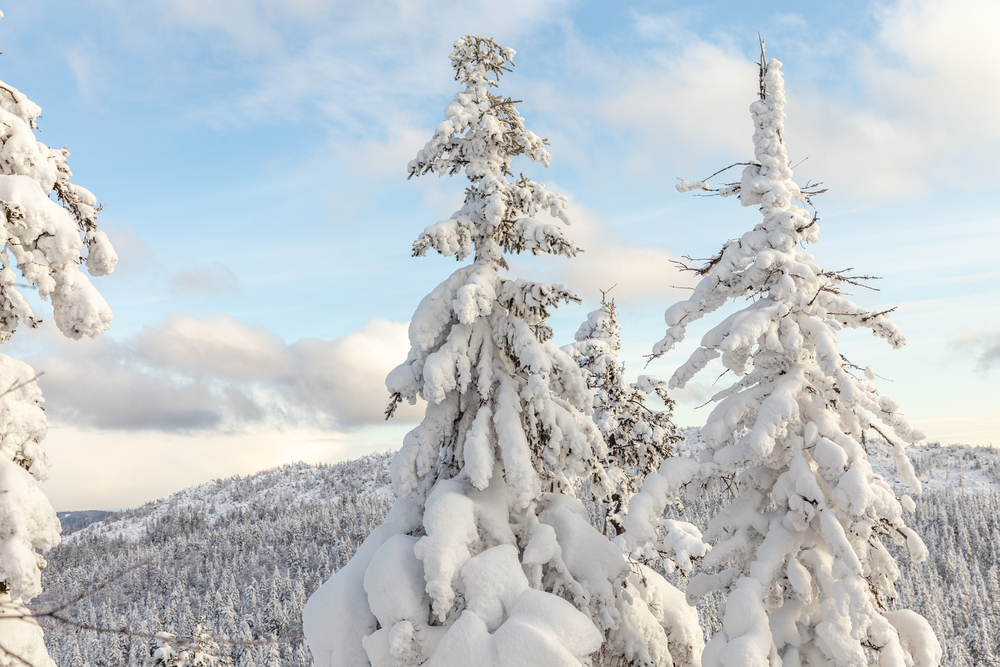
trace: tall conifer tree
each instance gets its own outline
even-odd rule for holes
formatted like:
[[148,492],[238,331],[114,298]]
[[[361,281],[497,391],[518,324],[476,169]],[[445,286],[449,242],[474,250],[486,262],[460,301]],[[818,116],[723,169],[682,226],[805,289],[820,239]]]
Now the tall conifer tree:
[[[413,246],[417,257],[433,249],[446,256],[473,259],[424,298],[410,322],[410,356],[386,380],[394,402],[422,397],[428,402],[424,421],[407,435],[393,465],[393,483],[398,499],[385,522],[368,537],[353,559],[311,598],[303,614],[307,640],[320,667],[429,665],[440,666],[584,665],[595,654],[594,665],[697,665],[702,639],[694,613],[677,590],[641,564],[631,569],[620,550],[590,525],[585,508],[573,495],[573,478],[587,477],[604,489],[606,445],[590,417],[593,396],[575,360],[552,343],[547,317],[557,303],[578,300],[567,287],[504,277],[505,252],[575,255],[578,249],[564,234],[566,199],[523,175],[513,176],[511,158],[521,155],[546,166],[550,158],[543,139],[526,129],[512,98],[496,94],[499,78],[512,68],[514,51],[474,35],[457,40],[451,61],[462,89],[448,106],[434,136],[409,165],[409,175],[464,173],[469,181],[464,206],[450,218],[425,229]],[[536,217],[546,211],[555,221],[546,223]]]
[[873,650],[881,667],[935,667],[942,651],[925,619],[908,610],[892,610],[899,568],[883,541],[905,543],[912,558],[922,560],[928,553],[920,537],[903,522],[903,511],[914,507],[909,496],[897,497],[891,486],[871,469],[866,448],[890,447],[901,475],[917,493],[921,489],[904,448],[923,437],[904,420],[893,401],[877,393],[873,371],[852,365],[838,350],[837,332],[843,328],[868,329],[897,349],[906,343],[901,331],[885,315],[857,306],[843,292],[862,278],[824,269],[797,246],[818,241],[818,219],[801,207],[815,191],[795,184],[784,144],[785,96],[780,61],[766,61],[761,50],[760,99],[752,104],[755,158],[744,167],[741,180],[713,190],[703,181],[680,183],[678,190],[707,190],[738,198],[743,206],[758,206],[763,219],[754,229],[731,241],[702,267],[691,267],[702,276],[691,297],[670,307],[665,316],[669,329],[653,353],[662,354],[684,339],[686,327],[732,300],[751,301],[707,333],[691,357],[672,377],[670,388],[681,388],[714,358],[739,379],[712,398],[717,403],[701,433],[706,445],[699,462],[670,458],[650,480],[626,521],[628,543],[640,553],[656,542],[654,521],[664,506],[684,485],[725,480],[736,496],[710,523],[704,537],[715,544],[703,563],[715,572],[699,574],[688,587],[689,599],[717,590],[727,594],[723,628],[705,647],[704,666],[854,667],[868,664]]

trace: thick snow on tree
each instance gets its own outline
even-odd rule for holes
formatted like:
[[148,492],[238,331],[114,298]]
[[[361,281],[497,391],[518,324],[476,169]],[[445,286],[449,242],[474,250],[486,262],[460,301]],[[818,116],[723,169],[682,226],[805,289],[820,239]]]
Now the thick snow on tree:
[[[386,380],[394,402],[422,397],[428,404],[423,422],[407,435],[391,469],[397,499],[384,524],[374,530],[348,564],[312,596],[303,613],[305,634],[318,666],[401,665],[465,666],[682,665],[698,663],[702,642],[695,613],[680,593],[649,568],[629,565],[621,550],[590,525],[587,510],[573,495],[574,480],[583,477],[610,491],[604,471],[605,443],[590,417],[594,398],[574,358],[554,345],[546,317],[557,302],[578,300],[566,287],[503,277],[504,251],[575,255],[578,249],[564,234],[566,199],[524,176],[513,177],[510,160],[519,154],[547,166],[546,142],[526,129],[512,99],[493,94],[502,73],[511,69],[514,52],[476,35],[457,40],[451,60],[462,88],[445,110],[445,119],[408,167],[410,176],[464,173],[470,182],[463,207],[448,219],[426,228],[414,244],[415,256],[434,248],[442,255],[473,258],[423,299],[410,323],[411,354]],[[554,221],[537,219],[545,211]]]
[[[919,494],[920,486],[904,448],[923,437],[906,423],[893,401],[877,394],[873,371],[852,366],[838,350],[837,332],[843,328],[868,329],[898,349],[906,339],[884,313],[863,309],[844,296],[843,288],[858,281],[843,271],[824,271],[811,255],[797,250],[798,244],[818,241],[817,218],[795,203],[807,201],[809,191],[794,184],[783,139],[785,95],[779,61],[761,58],[761,100],[753,102],[755,161],[744,168],[741,180],[718,189],[720,196],[738,196],[743,206],[759,206],[763,219],[753,230],[730,242],[698,272],[703,276],[690,298],[666,310],[667,334],[653,350],[661,355],[683,339],[688,325],[732,300],[749,299],[750,303],[706,333],[700,346],[672,377],[670,388],[682,387],[711,360],[717,359],[739,379],[712,398],[717,403],[701,433],[706,445],[699,460],[669,458],[634,499],[626,523],[626,542],[639,553],[658,544],[655,520],[681,489],[713,480],[731,485],[735,498],[710,523],[704,537],[714,544],[703,564],[715,572],[697,574],[688,587],[689,600],[715,590],[727,593],[722,629],[705,648],[703,665],[857,666],[870,664],[872,651],[882,667],[936,666],[942,651],[926,620],[909,610],[892,610],[899,567],[884,545],[886,538],[907,547],[910,557],[920,562],[929,555],[919,536],[904,523],[903,514],[915,506],[909,495],[899,498],[870,465],[866,448],[889,444],[901,476]],[[680,183],[678,190],[711,189],[704,181]]]
[[[41,109],[16,89],[0,81],[0,211],[3,217],[4,246],[0,256],[0,343],[9,339],[21,321],[34,328],[41,324],[16,285],[15,268],[43,300],[51,300],[56,325],[67,337],[97,336],[108,328],[112,315],[107,304],[80,268],[83,263],[93,277],[111,273],[118,259],[104,233],[97,229],[96,199],[88,190],[69,182],[68,150],[50,148],[36,140],[33,130]],[[36,550],[50,548],[59,542],[60,524],[52,507],[34,482],[47,479],[49,464],[40,442],[48,430],[34,373],[27,365],[0,354],[0,484],[0,615],[7,617],[0,621],[0,665],[28,664],[37,667],[53,664],[45,652],[41,631],[23,604],[40,592],[40,575],[45,562]]]
[[[35,328],[40,323],[16,286],[15,267],[43,300],[51,300],[56,325],[64,335],[74,339],[97,336],[109,328],[112,315],[110,308],[79,267],[84,263],[92,276],[107,275],[113,271],[117,258],[106,236],[96,225],[96,197],[86,189],[69,182],[68,150],[49,148],[36,139],[33,130],[42,110],[15,89],[0,81],[0,209],[4,214],[5,251],[0,254],[0,338],[7,339],[21,321]],[[54,194],[60,203],[49,198]]]
[[[621,521],[632,495],[639,490],[645,475],[656,471],[662,461],[673,454],[671,445],[682,438],[670,418],[674,402],[668,395],[666,383],[651,375],[640,375],[635,383],[628,382],[617,356],[621,346],[621,327],[618,322],[614,302],[604,296],[600,307],[590,313],[575,335],[576,342],[562,348],[578,362],[586,375],[588,384],[595,391],[593,417],[607,445],[608,455],[605,470],[612,487],[610,495],[598,500],[606,535],[615,536],[623,531]],[[646,396],[654,393],[665,405],[665,410],[654,410],[646,405]]]

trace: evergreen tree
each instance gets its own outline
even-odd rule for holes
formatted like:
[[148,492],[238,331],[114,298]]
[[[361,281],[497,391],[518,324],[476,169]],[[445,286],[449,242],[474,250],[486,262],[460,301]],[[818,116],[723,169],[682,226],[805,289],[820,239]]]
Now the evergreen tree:
[[150,650],[150,663],[155,667],[215,667],[226,664],[219,656],[219,648],[210,629],[206,627],[203,618],[193,619],[194,632],[188,637],[179,637],[169,632],[163,631],[156,633],[152,639]]
[[[630,499],[639,489],[646,475],[657,470],[664,459],[673,455],[671,445],[682,439],[670,418],[674,403],[667,393],[666,383],[651,375],[640,375],[636,383],[628,383],[624,373],[624,364],[619,364],[617,354],[621,347],[621,328],[618,322],[614,302],[602,294],[601,307],[590,313],[575,335],[576,342],[562,348],[576,360],[585,373],[589,387],[595,391],[593,417],[607,445],[608,455],[605,469],[612,488],[610,494],[603,493],[600,521],[606,535],[615,536],[623,532],[621,521]],[[666,405],[664,410],[654,411],[645,404],[646,396],[653,393]]]
[[[50,148],[37,140],[34,133],[41,110],[18,90],[0,81],[0,219],[4,233],[3,249],[0,253],[0,343],[7,341],[21,322],[35,328],[41,323],[19,290],[15,268],[43,300],[51,301],[55,323],[63,334],[74,339],[97,336],[109,327],[112,311],[81,270],[84,263],[92,276],[111,274],[117,259],[104,233],[97,228],[96,199],[89,191],[69,181],[68,150]],[[42,667],[52,664],[45,651],[42,634],[24,604],[41,591],[40,574],[46,563],[36,550],[47,550],[59,542],[60,525],[53,508],[35,484],[48,478],[50,465],[40,443],[47,429],[35,373],[27,365],[0,354],[0,518],[0,617],[0,660]]]
[[[701,433],[706,445],[699,462],[668,460],[653,480],[639,516],[626,518],[631,545],[641,550],[653,541],[656,513],[684,483],[697,485],[700,480],[726,480],[736,496],[709,524],[705,537],[715,544],[703,563],[717,571],[699,574],[688,587],[689,598],[720,590],[727,595],[722,628],[705,648],[704,665],[851,666],[869,664],[869,651],[879,652],[879,665],[933,667],[942,651],[927,622],[911,610],[889,610],[899,569],[883,540],[905,542],[913,560],[924,560],[929,553],[918,535],[903,522],[903,509],[915,508],[909,496],[898,498],[887,482],[872,471],[868,454],[873,448],[890,447],[900,474],[918,494],[920,488],[904,446],[922,438],[899,413],[895,403],[877,393],[872,370],[855,367],[838,352],[837,331],[845,327],[868,329],[898,349],[906,340],[885,313],[865,310],[846,298],[842,290],[860,279],[843,271],[826,271],[796,246],[818,241],[818,220],[794,202],[808,202],[813,190],[794,184],[784,143],[785,97],[780,61],[764,61],[763,48],[760,66],[760,100],[753,103],[755,160],[745,167],[741,180],[716,190],[721,196],[738,196],[743,206],[759,206],[763,219],[753,230],[730,242],[705,265],[694,269],[703,277],[690,298],[671,307],[665,315],[669,330],[653,352],[660,355],[682,340],[687,326],[731,300],[750,299],[750,303],[704,335],[700,346],[670,380],[670,388],[680,388],[715,358],[740,379],[713,398],[717,403]],[[711,189],[705,181],[679,183],[678,190]]]
[[578,300],[566,287],[503,277],[506,251],[573,256],[578,252],[560,224],[536,219],[543,211],[565,223],[566,199],[525,176],[513,177],[511,158],[520,155],[547,166],[546,142],[526,129],[512,99],[494,93],[501,75],[511,69],[514,52],[478,35],[458,39],[450,59],[463,90],[454,97],[432,139],[409,165],[409,175],[465,173],[470,182],[463,207],[450,218],[427,228],[413,245],[417,257],[433,249],[446,256],[473,259],[424,298],[410,323],[411,354],[386,380],[393,397],[388,413],[402,400],[427,400],[425,420],[406,436],[391,469],[397,500],[384,523],[370,534],[349,564],[314,594],[302,614],[306,636],[318,667],[369,665],[575,665],[596,653],[595,665],[696,665],[702,642],[695,615],[676,589],[643,565],[630,568],[621,551],[590,525],[585,507],[573,496],[573,479],[587,477],[599,488],[610,491],[604,470],[605,444],[591,419],[592,395],[575,360],[551,342],[548,311],[560,302]]

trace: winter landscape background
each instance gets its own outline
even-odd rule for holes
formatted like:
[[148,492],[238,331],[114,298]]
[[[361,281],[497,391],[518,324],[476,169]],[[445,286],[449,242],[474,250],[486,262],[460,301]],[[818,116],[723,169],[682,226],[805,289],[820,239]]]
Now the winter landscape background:
[[[299,635],[302,604],[318,585],[346,564],[368,532],[381,522],[392,498],[387,471],[390,455],[376,455],[332,466],[291,465],[247,476],[219,479],[132,510],[126,510],[69,535],[49,555],[45,594],[36,601],[41,608],[80,588],[95,585],[146,559],[154,561],[76,604],[71,617],[86,624],[156,632],[163,626],[184,634],[193,631],[193,619],[201,615],[220,637],[242,640]],[[916,470],[926,485],[910,524],[922,534],[932,557],[918,566],[900,557],[899,604],[923,614],[934,627],[945,651],[941,664],[947,667],[976,667],[1000,664],[1000,649],[996,645],[1000,605],[1000,452],[996,448],[932,445],[910,449]],[[149,651],[149,639],[84,632],[70,634],[48,631],[45,638],[51,655],[59,665],[98,667],[140,663]],[[251,648],[223,644],[221,653],[240,667],[278,664],[303,667],[313,664],[301,639]],[[702,528],[726,498],[716,492],[687,504],[684,516]],[[709,599],[700,606],[702,625],[709,637],[719,628],[718,599]],[[888,458],[874,457],[874,467],[899,490],[905,489]],[[698,441],[698,431],[689,429],[682,451]]]
[[[3,614],[30,598],[56,664],[131,664],[150,654],[168,665],[175,633],[213,635],[234,665],[311,664],[303,630],[318,664],[512,664],[528,654],[534,663],[676,665],[865,663],[875,656],[893,667],[996,664],[998,475],[996,394],[1000,323],[992,248],[1000,238],[989,190],[999,136],[988,111],[1000,101],[1000,63],[987,48],[1000,8],[984,3],[907,0],[793,13],[789,7],[704,14],[705,7],[616,6],[553,0],[521,6],[294,3],[242,0],[237,20],[230,2],[171,0],[154,8],[104,0],[61,13],[46,0],[8,12],[0,32],[13,79],[44,107],[46,116],[12,84],[0,86],[7,259],[1,277],[3,339],[25,324],[4,355],[4,487]],[[1,650],[25,664],[48,664],[35,624],[7,622]],[[675,431],[663,404],[685,428],[687,457],[668,458]],[[502,44],[470,34],[453,43],[454,77],[440,64],[453,32],[496,34]],[[124,259],[102,297],[84,276],[108,276],[117,262],[107,231]],[[717,168],[749,156],[736,182],[719,182]],[[736,198],[744,207],[679,198],[676,191]],[[74,139],[74,173],[48,132]],[[48,501],[61,510],[67,539],[43,561],[59,527]],[[744,37],[764,22],[771,59]],[[454,271],[413,252],[473,260]],[[388,484],[386,451],[402,445]],[[452,77],[460,88],[438,121]],[[226,476],[305,459],[244,478]]]

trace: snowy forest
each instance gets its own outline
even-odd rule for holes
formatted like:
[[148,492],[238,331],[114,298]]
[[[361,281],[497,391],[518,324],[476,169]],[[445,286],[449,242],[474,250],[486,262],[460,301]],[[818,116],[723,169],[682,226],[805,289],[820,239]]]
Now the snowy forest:
[[[516,254],[576,258],[569,198],[520,171],[552,162],[548,141],[531,131],[502,84],[514,71],[515,51],[487,38],[467,34],[450,55],[457,91],[427,143],[407,166],[408,177],[453,176],[465,191],[460,209],[416,234],[412,255],[455,257],[459,266],[418,303],[409,324],[410,354],[386,377],[387,420],[405,404],[427,406],[396,452],[322,467],[300,464],[212,482],[115,515],[67,515],[62,525],[37,484],[49,475],[38,375],[24,363],[0,356],[2,438],[0,514],[0,664],[113,667],[117,665],[383,667],[736,667],[924,667],[998,664],[1000,619],[1000,454],[994,449],[927,444],[896,402],[881,392],[875,368],[851,361],[840,349],[839,333],[861,329],[896,350],[907,342],[888,309],[873,311],[851,300],[874,276],[825,267],[807,249],[819,243],[822,184],[797,184],[785,144],[786,98],[782,64],[760,48],[758,96],[748,102],[754,130],[746,155],[703,180],[678,180],[673,192],[719,197],[760,212],[753,225],[708,259],[679,262],[694,281],[687,298],[665,306],[666,332],[649,350],[652,361],[684,344],[690,329],[711,326],[668,380],[637,372],[620,361],[623,335],[611,290],[570,337],[549,325],[556,307],[582,301],[571,287],[511,275]],[[69,181],[68,152],[48,148],[34,137],[39,108],[4,84],[0,101],[4,125],[0,190],[7,239],[0,272],[0,334],[6,340],[19,324],[39,326],[14,270],[50,305],[60,332],[70,339],[98,336],[110,327],[111,311],[87,277],[111,274],[118,258],[97,222],[97,197]],[[704,425],[687,429],[674,424],[672,394],[706,373],[714,361],[723,366]]]
[[[126,510],[64,537],[62,543],[47,554],[46,591],[36,602],[41,609],[82,588],[93,588],[140,562],[146,564],[74,606],[71,617],[85,624],[111,628],[127,627],[148,634],[166,628],[180,635],[193,634],[198,618],[219,636],[243,640],[295,637],[291,641],[259,646],[220,644],[218,654],[239,667],[276,664],[303,667],[313,664],[300,634],[300,615],[306,598],[327,578],[347,563],[368,533],[382,522],[392,502],[388,454],[330,466],[295,465],[250,476],[218,480],[133,510]],[[898,603],[927,617],[942,643],[944,666],[974,667],[1000,664],[1000,648],[996,644],[1000,597],[1000,451],[988,448],[924,445],[910,451],[917,475],[926,482],[924,491],[917,499],[912,525],[923,537],[931,554],[927,561],[918,564],[902,558]],[[153,644],[148,638],[71,630],[45,632],[49,652],[58,665],[95,667],[142,664]],[[673,510],[703,529],[729,496],[722,490],[687,501],[683,510]],[[698,603],[702,628],[709,637],[721,626],[719,600],[716,595]],[[699,443],[697,430],[687,430],[678,451],[689,451]],[[875,469],[892,481],[892,461],[876,460]],[[684,574],[678,570],[669,579],[682,587]]]

